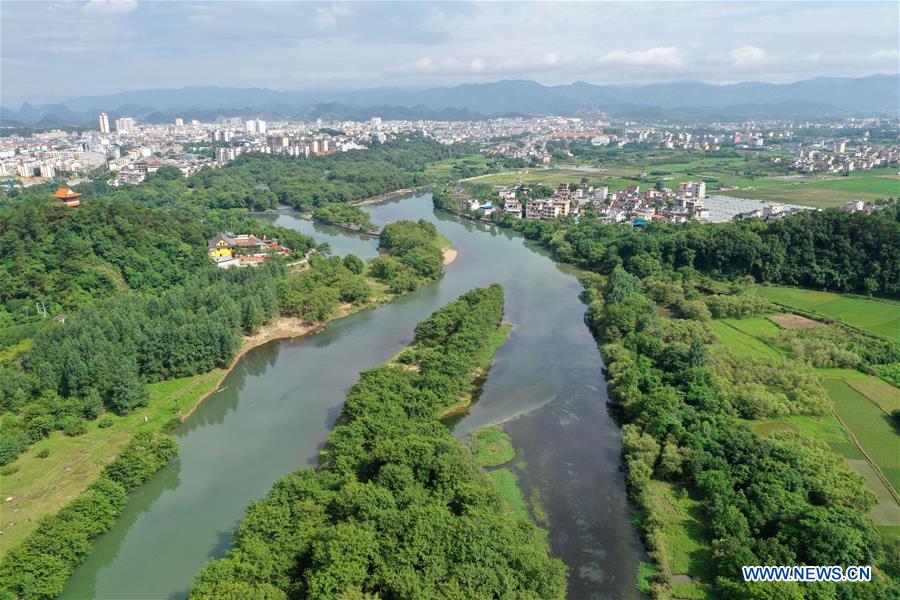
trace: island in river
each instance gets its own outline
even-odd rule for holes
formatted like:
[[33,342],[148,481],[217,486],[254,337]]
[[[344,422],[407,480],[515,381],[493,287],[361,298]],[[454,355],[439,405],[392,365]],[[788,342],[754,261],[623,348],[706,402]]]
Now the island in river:
[[[467,221],[433,210],[430,194],[416,194],[365,207],[374,222],[382,224],[402,219],[430,220],[460,253],[441,279],[375,310],[362,311],[331,323],[325,330],[262,345],[247,353],[223,382],[222,391],[209,398],[173,433],[182,445],[178,459],[135,492],[115,528],[95,541],[95,549],[69,580],[63,598],[184,597],[195,575],[210,557],[219,557],[226,550],[248,504],[264,496],[276,479],[304,465],[315,466],[349,389],[360,372],[387,361],[409,343],[415,324],[468,289],[499,283],[506,289],[506,320],[515,325],[497,354],[476,403],[453,421],[455,435],[461,439],[486,425],[499,424],[511,438],[516,457],[507,466],[517,476],[528,509],[547,530],[551,552],[569,566],[569,597],[639,599],[635,575],[644,550],[633,528],[620,465],[621,433],[607,412],[602,362],[595,342],[583,322],[576,268],[555,263],[544,251],[514,232]],[[337,256],[352,253],[366,260],[378,256],[378,242],[300,218],[290,209],[262,217],[326,241]]]

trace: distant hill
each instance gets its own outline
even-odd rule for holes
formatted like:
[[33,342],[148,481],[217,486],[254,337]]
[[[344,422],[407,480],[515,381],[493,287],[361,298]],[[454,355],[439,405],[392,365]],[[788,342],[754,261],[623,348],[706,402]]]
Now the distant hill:
[[26,103],[18,110],[0,108],[1,123],[79,125],[94,122],[102,110],[114,118],[125,115],[160,122],[175,117],[211,119],[220,116],[252,116],[355,119],[372,117],[422,119],[469,119],[510,114],[535,115],[555,114],[570,115],[587,110],[601,110],[615,115],[630,116],[650,115],[695,118],[714,116],[745,117],[835,117],[882,114],[897,115],[900,110],[900,74],[851,78],[816,78],[785,84],[750,82],[721,85],[696,82],[666,83],[642,85],[598,85],[582,82],[549,87],[532,81],[512,80],[416,90],[384,88],[344,92],[289,92],[258,88],[238,88],[206,86],[124,92],[112,95],[81,97],[36,107]]

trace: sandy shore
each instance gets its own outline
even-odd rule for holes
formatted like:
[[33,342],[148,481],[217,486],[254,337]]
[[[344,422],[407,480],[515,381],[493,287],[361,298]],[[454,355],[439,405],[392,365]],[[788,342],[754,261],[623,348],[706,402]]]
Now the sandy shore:
[[243,338],[241,348],[227,368],[222,373],[214,389],[197,400],[190,410],[179,416],[182,422],[186,421],[209,397],[221,391],[221,385],[224,380],[231,372],[246,353],[253,349],[272,341],[298,337],[323,330],[327,326],[327,322],[320,324],[311,324],[297,317],[279,317],[265,325],[255,334]]
[[[351,305],[344,304],[332,318],[323,323],[309,323],[298,317],[279,317],[262,327],[257,333],[243,338],[241,348],[215,385],[215,389],[201,397],[188,412],[180,415],[180,419],[184,421],[191,416],[204,401],[221,390],[221,384],[247,352],[255,348],[275,340],[295,338],[324,330],[331,321],[347,316],[355,311]],[[443,266],[449,265],[458,257],[458,250],[451,247],[443,249]],[[368,308],[374,308],[376,304]]]
[[380,195],[357,201],[350,202],[352,205],[361,206],[379,203],[391,199],[395,197],[430,189],[431,185],[429,185],[412,188],[405,188],[396,190]]
[[458,254],[458,250],[451,247],[450,248],[446,248],[442,251],[443,257],[443,265],[446,266],[453,262],[457,258]]

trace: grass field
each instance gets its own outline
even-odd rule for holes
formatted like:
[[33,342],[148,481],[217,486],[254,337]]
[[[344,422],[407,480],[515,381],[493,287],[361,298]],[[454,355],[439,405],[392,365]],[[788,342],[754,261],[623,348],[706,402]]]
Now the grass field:
[[[12,501],[4,502],[1,526],[3,542],[0,546],[0,556],[35,529],[39,518],[55,513],[95,481],[100,472],[132,438],[138,432],[144,430],[158,431],[170,419],[191,410],[200,398],[214,390],[224,373],[222,368],[202,374],[148,385],[150,400],[147,406],[127,416],[105,415],[88,423],[88,433],[75,437],[68,437],[55,430],[48,438],[33,445],[11,465],[16,471],[2,478],[0,495],[4,498],[12,497]],[[101,429],[98,423],[109,418],[114,425]],[[38,453],[45,449],[49,451],[47,458],[39,458]]]
[[652,553],[664,574],[675,580],[669,584],[674,598],[710,598],[711,591],[707,582],[712,581],[714,574],[712,550],[707,541],[706,519],[700,502],[691,498],[687,491],[667,482],[651,480],[645,493],[648,516],[661,524],[659,536],[653,536],[658,546]]
[[518,484],[518,476],[510,469],[503,468],[490,471],[489,475],[499,493],[509,505],[513,513],[517,518],[524,519],[528,519],[527,506]]
[[890,418],[872,401],[861,394],[842,379],[827,377],[822,382],[833,402],[837,414],[853,433],[862,447],[880,469],[895,491],[900,491],[900,436],[890,422]]
[[749,293],[756,294],[779,304],[837,320],[879,336],[900,342],[900,303],[887,300],[876,300],[849,296],[826,292],[778,286],[760,286],[750,289]]
[[480,429],[473,433],[470,439],[470,445],[476,464],[482,467],[489,467],[496,466],[512,461],[516,454],[509,435],[502,431],[500,427],[492,426]]
[[737,356],[743,356],[761,358],[781,358],[780,353],[742,328],[746,328],[751,331],[761,331],[768,327],[762,323],[767,323],[777,330],[777,326],[763,318],[756,319],[735,319],[713,320],[708,323],[710,327],[722,345],[726,347]]
[[440,181],[448,181],[456,178],[456,175],[459,171],[454,172],[454,168],[465,170],[466,168],[485,169],[487,166],[486,156],[479,154],[473,154],[464,156],[459,158],[447,159],[427,165],[426,170],[426,175]]

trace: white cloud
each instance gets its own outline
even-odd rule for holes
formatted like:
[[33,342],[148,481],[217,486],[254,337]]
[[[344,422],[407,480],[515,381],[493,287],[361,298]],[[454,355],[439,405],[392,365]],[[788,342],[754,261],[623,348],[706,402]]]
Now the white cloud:
[[330,6],[316,8],[316,14],[314,22],[318,28],[323,29],[330,28],[337,24],[338,18],[352,14],[352,10],[346,4],[340,3],[336,3]]
[[758,65],[765,61],[767,55],[764,49],[750,45],[745,45],[731,50],[728,55],[731,66],[742,67],[753,66]]
[[480,58],[475,58],[470,62],[470,67],[473,72],[477,72],[485,70],[486,65],[484,60]]
[[556,65],[560,57],[555,53],[551,52],[544,56],[544,63],[549,66]]
[[138,5],[137,0],[91,0],[81,8],[83,11],[97,14],[126,14],[136,9]]
[[674,46],[667,46],[665,47],[657,47],[642,51],[636,51],[628,52],[620,50],[613,51],[600,58],[600,62],[606,64],[663,67],[676,68],[684,65],[684,61],[682,53],[680,49]]
[[424,57],[414,62],[413,67],[418,70],[425,72],[429,72],[434,70],[434,63],[430,58]]
[[900,60],[900,52],[896,49],[891,50],[883,50],[874,52],[869,55],[870,60],[882,61],[891,60],[897,61]]

